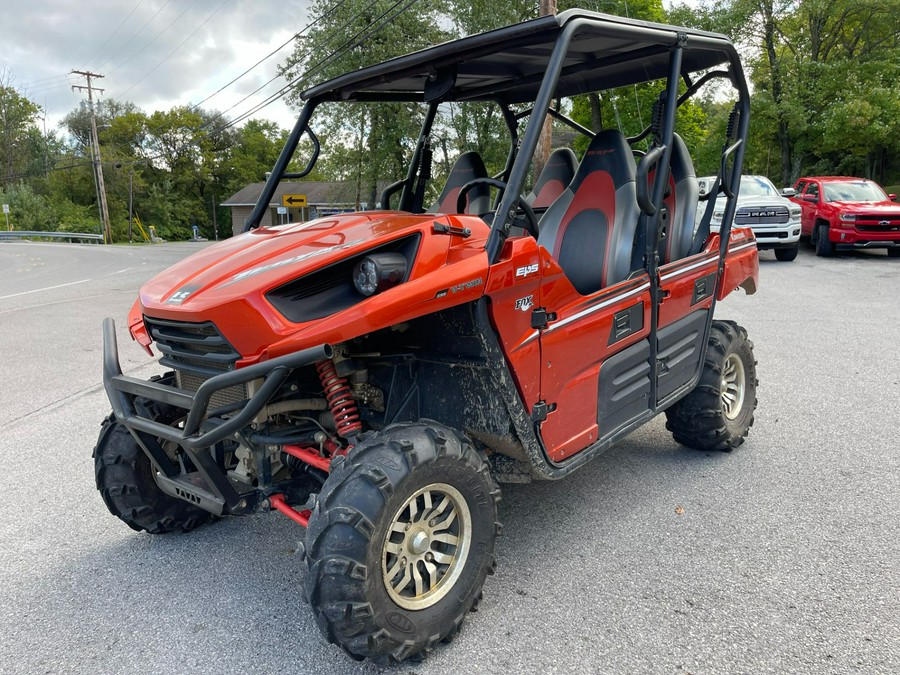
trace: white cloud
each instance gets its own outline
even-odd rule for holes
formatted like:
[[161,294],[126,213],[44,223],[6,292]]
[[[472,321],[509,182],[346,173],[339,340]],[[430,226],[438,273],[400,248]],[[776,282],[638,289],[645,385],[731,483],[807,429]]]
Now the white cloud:
[[[148,113],[201,101],[279,46],[306,25],[309,0],[284,0],[274,3],[251,0],[83,0],[35,0],[31,2],[0,2],[0,25],[5,26],[0,41],[0,65],[13,79],[14,86],[47,110],[47,129],[53,127],[85,97],[70,88],[72,84],[84,84],[84,78],[68,74],[72,69],[89,70],[105,75],[94,84],[106,90],[102,96],[131,101]],[[204,109],[226,110],[276,74],[276,67],[291,51],[290,45],[203,105]],[[268,107],[258,115],[274,120],[286,128],[292,125],[296,114],[282,100]],[[249,109],[285,84],[280,78],[227,113],[233,118]]]

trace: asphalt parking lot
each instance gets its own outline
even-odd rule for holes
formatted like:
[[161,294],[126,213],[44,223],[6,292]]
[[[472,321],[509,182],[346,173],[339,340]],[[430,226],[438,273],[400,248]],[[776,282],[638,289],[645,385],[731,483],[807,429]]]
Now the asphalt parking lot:
[[[506,527],[497,547],[498,572],[486,582],[484,601],[453,644],[439,649],[426,660],[391,670],[400,673],[543,673],[900,672],[900,260],[865,251],[822,260],[803,246],[796,262],[776,262],[771,252],[761,253],[760,291],[755,296],[731,295],[716,312],[745,326],[754,342],[760,385],[756,421],[746,444],[730,454],[692,452],[675,444],[659,418],[563,482],[505,486],[499,514]],[[115,247],[17,242],[0,244],[0,449],[5,487],[0,532],[0,673],[376,673],[375,666],[354,663],[323,640],[298,592],[303,573],[295,550],[304,531],[278,514],[223,520],[186,535],[152,536],[133,532],[107,512],[94,487],[91,448],[109,407],[100,384],[101,319],[117,318],[124,372],[145,378],[161,369],[127,338],[124,320],[142,282],[204,244]]]

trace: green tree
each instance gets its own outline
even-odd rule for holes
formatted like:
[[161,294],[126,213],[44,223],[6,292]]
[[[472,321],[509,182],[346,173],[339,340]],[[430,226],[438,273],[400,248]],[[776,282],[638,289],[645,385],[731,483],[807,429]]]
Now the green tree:
[[[348,0],[335,9],[331,0],[315,0],[309,14],[318,22],[309,32],[298,38],[293,52],[280,67],[281,74],[297,85],[288,99],[295,107],[300,105],[300,91],[310,85],[447,39],[450,34],[439,26],[445,24],[444,2],[421,3],[404,11],[388,0]],[[401,104],[344,104],[321,106],[312,122],[316,132],[330,141],[323,163],[335,177],[356,183],[357,202],[376,202],[378,181],[394,180],[403,175],[421,122],[420,106]]]
[[[885,180],[900,128],[897,121],[894,88],[900,56],[900,0],[728,0],[723,3],[704,3],[699,8],[677,7],[671,14],[688,25],[725,32],[741,45],[747,57],[754,92],[751,121],[754,144],[748,148],[748,158],[752,163],[762,156],[779,158],[776,172],[782,184],[787,186],[808,170],[827,173],[848,169]],[[873,133],[863,131],[871,124]]]
[[42,109],[17,91],[11,84],[12,78],[8,71],[0,70],[0,180],[8,184],[21,175],[28,174],[42,169],[45,164],[44,145],[37,123]]

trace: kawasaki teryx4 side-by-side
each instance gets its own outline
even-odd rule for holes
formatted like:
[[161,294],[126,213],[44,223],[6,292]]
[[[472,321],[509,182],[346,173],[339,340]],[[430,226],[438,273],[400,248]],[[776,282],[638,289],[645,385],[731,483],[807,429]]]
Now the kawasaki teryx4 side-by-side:
[[[220,516],[276,510],[305,527],[306,597],[325,636],[352,656],[389,662],[423,654],[455,635],[467,613],[478,606],[485,577],[493,571],[500,482],[562,478],[662,412],[676,441],[691,448],[729,450],[744,442],[756,407],[756,364],[746,332],[733,322],[712,320],[716,303],[738,287],[754,293],[758,274],[757,246],[750,230],[732,227],[748,124],[748,91],[735,47],[721,35],[573,10],[436,46],[352,72],[304,91],[305,106],[242,234],[202,250],[145,283],[127,321],[131,335],[150,353],[154,344],[168,373],[147,382],[121,374],[113,320],[104,322],[104,382],[114,413],[104,422],[94,454],[98,489],[110,511],[134,529],[157,533],[187,529]],[[323,217],[308,222],[260,227],[280,180],[308,174],[319,152],[314,113],[319,105],[360,105],[397,101],[419,106],[424,122],[406,174],[383,191],[380,210]],[[492,178],[476,152],[460,154],[435,206],[426,202],[435,122],[440,106],[468,102],[496,104],[510,138],[507,164]],[[689,149],[676,132],[676,109],[713,78],[730,83],[737,99],[722,144],[721,168],[703,211]],[[618,129],[591,130],[567,117],[569,97],[645,83],[660,87],[650,124],[640,135],[627,139]],[[568,149],[555,153],[532,185],[528,172],[548,114],[588,138],[580,163]],[[314,154],[300,174],[286,171],[303,136]],[[720,233],[709,233],[718,194],[726,196]]]

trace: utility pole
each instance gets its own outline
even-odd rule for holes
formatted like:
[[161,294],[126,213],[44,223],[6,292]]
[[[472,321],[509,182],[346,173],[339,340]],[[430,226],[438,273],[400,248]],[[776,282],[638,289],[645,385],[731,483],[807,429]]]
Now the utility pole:
[[87,71],[72,70],[71,74],[81,75],[86,78],[87,86],[75,85],[71,86],[73,90],[87,90],[90,113],[93,151],[93,156],[97,186],[98,199],[100,206],[101,217],[105,243],[112,244],[110,223],[100,153],[99,143],[93,99],[93,91],[102,93],[106,90],[92,86],[92,78],[99,79],[105,76]]
[[[534,168],[533,180],[536,182],[541,171],[548,161],[552,146],[552,118],[543,111],[539,111],[535,110],[533,114],[545,115],[542,131],[539,137],[533,160]],[[539,16],[557,15],[557,0],[540,0],[539,5]]]
[[217,215],[216,212],[216,200],[214,192],[211,196],[212,196],[212,215],[214,230],[214,237],[215,241],[218,241]]
[[128,231],[129,239],[129,243],[133,243],[133,167],[129,172],[129,226]]

